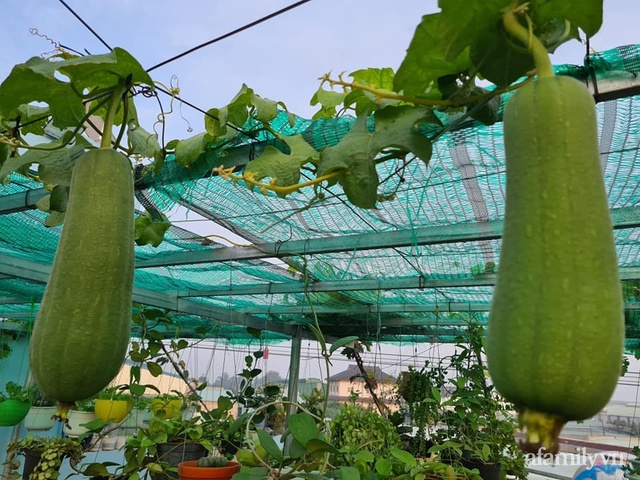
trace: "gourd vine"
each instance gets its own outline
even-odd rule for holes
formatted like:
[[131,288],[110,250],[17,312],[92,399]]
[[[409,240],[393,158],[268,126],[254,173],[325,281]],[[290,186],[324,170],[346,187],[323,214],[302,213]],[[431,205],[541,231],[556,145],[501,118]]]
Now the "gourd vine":
[[[519,5],[515,3],[505,10],[503,17],[503,23],[507,32],[515,37],[524,45],[526,45],[528,51],[532,54],[537,74],[539,78],[546,78],[554,76],[554,71],[547,50],[540,40],[533,34],[532,28],[531,19],[526,13],[528,8],[528,4]],[[521,15],[525,16],[527,22],[528,28],[523,27],[517,19],[517,15]]]

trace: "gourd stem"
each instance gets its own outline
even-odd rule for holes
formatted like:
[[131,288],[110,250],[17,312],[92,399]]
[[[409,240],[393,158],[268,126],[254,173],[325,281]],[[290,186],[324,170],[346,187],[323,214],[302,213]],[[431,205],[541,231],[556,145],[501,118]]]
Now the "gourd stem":
[[107,149],[111,148],[112,134],[112,128],[114,124],[116,113],[123,95],[127,91],[127,87],[124,85],[118,85],[112,92],[108,107],[107,108],[107,112],[104,119],[104,125],[101,139],[100,148]]
[[547,78],[554,77],[555,75],[547,50],[539,39],[529,30],[520,24],[516,16],[516,11],[513,7],[506,10],[503,14],[503,24],[507,33],[511,35],[524,44],[533,57],[536,68],[537,74],[539,78]]

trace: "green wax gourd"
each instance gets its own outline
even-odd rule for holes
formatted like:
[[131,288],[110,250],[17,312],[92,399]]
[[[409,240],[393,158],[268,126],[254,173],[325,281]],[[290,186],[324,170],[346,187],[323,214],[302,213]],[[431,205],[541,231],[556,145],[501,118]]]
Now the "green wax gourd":
[[134,268],[134,210],[133,177],[131,164],[127,157],[111,149],[89,150],[79,158],[73,170],[67,211],[51,272],[36,319],[30,344],[30,363],[35,382],[46,397],[59,400],[59,417],[66,419],[66,409],[75,401],[92,396],[108,385],[117,374],[124,360],[130,338],[130,330]]
[[526,447],[531,451],[557,451],[557,436],[567,421],[586,419],[596,414],[607,404],[616,386],[620,373],[624,342],[623,302],[612,227],[599,157],[596,109],[592,96],[583,84],[571,77],[554,76],[539,79],[522,87],[508,100],[503,117],[506,164],[506,208],[499,267],[489,320],[486,349],[490,376],[498,391],[519,408],[519,420],[527,429]]

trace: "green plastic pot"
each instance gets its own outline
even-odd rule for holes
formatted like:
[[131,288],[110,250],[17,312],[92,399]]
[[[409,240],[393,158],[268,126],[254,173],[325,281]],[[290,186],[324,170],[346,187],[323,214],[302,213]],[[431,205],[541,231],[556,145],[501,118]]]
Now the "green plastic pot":
[[25,418],[31,407],[31,403],[17,400],[10,399],[0,402],[0,426],[13,426],[18,424]]

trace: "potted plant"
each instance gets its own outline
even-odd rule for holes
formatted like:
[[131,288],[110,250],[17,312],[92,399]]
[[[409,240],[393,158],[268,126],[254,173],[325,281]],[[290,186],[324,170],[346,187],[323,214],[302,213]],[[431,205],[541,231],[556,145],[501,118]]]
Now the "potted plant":
[[56,480],[59,476],[59,470],[63,460],[68,458],[74,468],[84,456],[83,448],[77,439],[66,437],[40,437],[28,436],[25,438],[10,442],[7,447],[7,463],[11,472],[16,473],[21,463],[16,460],[16,455],[23,455],[25,458],[22,476],[23,480]]
[[472,322],[467,327],[467,334],[458,338],[455,353],[443,359],[438,367],[445,372],[453,372],[456,378],[448,378],[449,398],[441,402],[441,423],[444,427],[439,428],[434,432],[435,446],[429,450],[448,457],[448,461],[459,463],[470,469],[476,469],[485,480],[502,478],[503,471],[519,478],[526,478],[524,455],[520,449],[515,437],[517,425],[513,406],[505,402],[488,380],[487,368],[484,361],[483,338],[483,327]]
[[151,415],[148,427],[139,428],[135,435],[128,438],[123,446],[125,462],[121,469],[123,475],[129,476],[136,472],[146,470],[154,474],[156,479],[161,478],[178,478],[175,474],[179,462],[187,460],[197,460],[213,450],[212,433],[209,428],[209,424],[199,416],[195,416],[188,420],[181,417],[163,418]]
[[398,382],[398,395],[402,398],[401,407],[401,413],[408,413],[410,428],[403,428],[403,440],[408,451],[419,458],[424,458],[429,456],[428,450],[434,445],[430,436],[441,418],[442,406],[442,392],[447,381],[445,370],[427,360],[421,369],[410,366],[407,371],[402,372]]
[[43,431],[51,429],[55,425],[56,401],[46,398],[42,392],[36,386],[31,407],[24,420],[24,425],[27,430],[32,431]]
[[65,436],[73,437],[79,437],[89,432],[90,428],[87,428],[85,425],[96,420],[95,409],[95,396],[81,401],[76,401],[73,408],[69,412],[68,419],[64,427]]
[[192,460],[180,462],[177,467],[180,480],[189,480],[208,479],[227,480],[240,470],[241,466],[238,462],[228,460],[224,457],[219,455],[210,455],[196,460]]
[[24,387],[14,381],[9,381],[5,386],[5,393],[0,392],[0,426],[14,426],[21,422],[25,417],[30,409],[35,391],[35,386]]
[[97,418],[109,423],[118,423],[124,420],[133,407],[133,400],[130,394],[126,393],[122,387],[118,386],[112,386],[104,389],[97,394],[94,404],[94,412]]
[[174,394],[168,393],[158,395],[150,400],[150,409],[153,414],[161,418],[176,418],[180,416],[184,405],[184,397],[176,391]]

